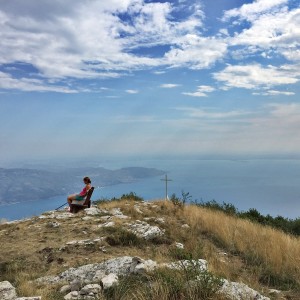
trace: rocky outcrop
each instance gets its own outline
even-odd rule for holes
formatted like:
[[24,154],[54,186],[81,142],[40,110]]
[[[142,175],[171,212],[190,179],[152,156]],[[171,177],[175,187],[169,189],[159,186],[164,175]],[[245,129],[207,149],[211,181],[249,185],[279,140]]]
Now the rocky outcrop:
[[161,229],[157,226],[152,226],[146,222],[144,221],[136,220],[136,222],[132,223],[127,223],[126,225],[128,226],[128,230],[134,233],[138,236],[142,238],[149,239],[155,237],[164,235],[164,233],[165,231]]
[[[124,256],[106,260],[99,263],[83,265],[77,268],[70,268],[55,276],[47,276],[37,279],[34,283],[45,285],[57,284],[61,286],[60,291],[66,300],[73,299],[100,299],[103,291],[117,285],[120,277],[133,274],[137,276],[141,276],[158,268],[168,268],[172,270],[186,270],[190,269],[195,270],[197,274],[202,273],[198,277],[194,277],[193,282],[198,283],[202,275],[207,274],[208,266],[207,261],[202,259],[196,260],[183,260],[166,263],[158,263],[150,259],[146,260],[139,257]],[[91,231],[97,232],[97,236],[93,233],[94,238],[79,240],[68,240],[58,251],[78,249],[93,245],[105,253],[104,245],[106,237],[99,237],[97,231],[100,228],[113,227],[122,224],[123,228],[134,233],[139,237],[146,240],[165,235],[165,230],[159,227],[164,227],[169,218],[144,217],[143,220],[127,221],[119,220],[131,218],[122,213],[121,208],[116,208],[108,210],[91,207],[83,211],[83,213],[76,215],[62,211],[53,211],[45,214],[39,218],[44,219],[41,224],[52,231],[56,231],[63,227],[66,221],[62,220],[59,224],[56,219],[81,218],[79,219],[89,221]],[[269,298],[263,296],[243,283],[233,282],[224,279],[219,292],[229,299],[234,300],[239,300],[243,299],[252,300],[269,300]],[[16,290],[8,281],[0,282],[0,300],[40,300],[42,297],[29,297],[17,298]],[[149,211],[155,206],[143,203],[134,206],[135,216],[139,213],[142,217],[148,215],[147,211]],[[184,249],[184,244],[178,242],[174,242],[171,247],[180,249]],[[28,226],[40,229],[43,226],[35,223]],[[191,227],[188,224],[180,225],[182,229],[187,230]],[[82,231],[88,238],[89,231],[87,228],[86,231]],[[158,226],[149,225],[153,223]]]
[[17,296],[16,297],[16,292],[15,288],[11,285],[11,283],[7,281],[2,281],[4,282],[0,282],[0,299],[5,300],[15,300]]
[[224,283],[220,290],[220,292],[228,297],[233,300],[247,299],[254,300],[270,300],[269,298],[261,295],[261,294],[242,283],[234,282],[230,282],[224,279]]
[[50,284],[56,283],[71,282],[77,280],[92,283],[100,282],[106,275],[110,274],[123,275],[127,275],[131,273],[141,273],[139,264],[143,265],[144,270],[152,269],[152,262],[150,259],[149,261],[138,258],[134,258],[129,256],[124,256],[105,261],[101,263],[91,264],[86,265],[76,268],[71,268],[63,272],[57,276],[48,276],[37,279],[37,283]]
[[[154,269],[163,267],[173,269],[185,269],[191,267],[198,270],[198,272],[206,272],[208,268],[207,261],[202,259],[196,260],[184,260],[168,263],[159,264],[151,260],[145,260],[138,257],[134,257],[124,256],[125,257],[114,258],[98,264],[93,264],[82,266],[78,268],[71,268],[57,276],[49,276],[40,278],[36,281],[41,284],[47,284],[69,282],[69,285],[61,287],[67,294],[64,299],[97,299],[96,294],[102,290],[118,284],[118,276],[134,274],[141,275]],[[246,299],[251,300],[270,300],[269,298],[261,295],[261,294],[242,283],[230,282],[224,279],[223,284],[219,291],[229,299],[236,300]]]
[[2,281],[4,282],[0,282],[0,299],[3,300],[40,300],[43,299],[39,296],[33,297],[17,297],[16,290],[11,284],[11,283],[7,281]]

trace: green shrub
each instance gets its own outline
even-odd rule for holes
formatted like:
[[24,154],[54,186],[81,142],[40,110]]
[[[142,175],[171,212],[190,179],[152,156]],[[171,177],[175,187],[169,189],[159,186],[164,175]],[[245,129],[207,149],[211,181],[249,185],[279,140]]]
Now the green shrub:
[[189,260],[193,259],[193,254],[184,249],[178,248],[171,248],[169,251],[169,255],[172,259],[181,260]]
[[262,273],[259,279],[260,284],[261,283],[269,286],[278,288],[282,290],[300,290],[300,286],[299,285],[295,280],[290,277],[283,276],[283,274],[274,274],[271,269],[270,271],[267,266]]
[[221,298],[217,293],[222,284],[222,280],[208,272],[194,272],[189,272],[189,269],[183,270],[174,270],[163,268],[142,276],[130,275],[120,278],[118,285],[112,287],[104,292],[105,299],[121,300],[132,300],[136,299],[143,300],[155,300],[159,299],[166,300],[205,300],[212,299],[216,300]]
[[175,195],[177,194],[172,194],[170,200],[175,206],[182,207],[193,197],[190,194],[189,196],[189,192],[185,193],[182,189],[182,197],[180,198]]
[[123,200],[131,200],[138,201],[142,201],[145,200],[141,197],[136,195],[136,193],[132,192],[131,192],[127,194],[123,194],[120,199]]
[[147,241],[152,244],[157,245],[161,245],[163,244],[170,245],[172,244],[172,240],[168,237],[163,235],[159,236],[155,236],[151,238],[150,237]]
[[106,237],[106,241],[109,245],[114,246],[142,246],[144,242],[141,238],[140,238],[135,234],[127,230],[121,228],[115,227],[117,228],[110,228],[108,231],[110,232],[110,236]]

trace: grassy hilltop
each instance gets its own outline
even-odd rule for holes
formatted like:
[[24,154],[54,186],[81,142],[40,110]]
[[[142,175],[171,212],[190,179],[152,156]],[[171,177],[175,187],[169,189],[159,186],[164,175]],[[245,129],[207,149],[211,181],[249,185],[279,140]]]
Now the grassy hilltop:
[[[197,286],[187,289],[185,284],[191,277],[187,270],[183,272],[159,269],[142,276],[132,276],[121,279],[119,285],[108,290],[101,295],[102,299],[209,299],[222,300],[229,299],[216,292],[221,278],[244,283],[271,299],[300,299],[300,238],[275,229],[204,207],[193,205],[181,205],[177,202],[159,200],[150,202],[154,205],[143,205],[139,198],[132,194],[119,199],[98,201],[97,206],[108,211],[117,207],[130,219],[111,218],[116,225],[109,227],[98,227],[105,222],[100,215],[96,218],[87,218],[83,211],[72,218],[51,220],[46,218],[35,217],[21,222],[0,224],[0,281],[9,280],[17,289],[18,295],[25,296],[41,295],[42,299],[53,300],[63,299],[64,295],[59,292],[61,285],[45,286],[36,284],[33,280],[46,275],[56,275],[70,268],[103,261],[108,259],[125,255],[151,259],[159,263],[181,260],[204,259],[208,261],[208,271],[204,280]],[[150,224],[155,225],[166,231],[163,236],[145,240],[125,229],[127,221],[146,220]],[[72,244],[68,241],[94,239],[104,237],[99,244]],[[184,244],[184,249],[176,247],[175,242]],[[275,289],[283,292],[270,294],[270,289]],[[54,220],[60,226],[53,226]]]

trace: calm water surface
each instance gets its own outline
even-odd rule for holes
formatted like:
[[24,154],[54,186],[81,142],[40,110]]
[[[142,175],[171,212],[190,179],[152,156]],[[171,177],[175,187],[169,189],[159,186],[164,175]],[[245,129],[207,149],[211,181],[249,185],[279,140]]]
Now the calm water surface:
[[[182,191],[189,192],[193,200],[199,200],[208,201],[213,199],[221,203],[225,202],[234,204],[240,210],[246,210],[254,207],[264,214],[279,215],[290,218],[300,218],[300,160],[139,160],[134,161],[116,161],[108,162],[98,165],[111,169],[132,166],[152,167],[164,170],[171,180],[168,184],[168,192],[169,196],[174,193],[180,197]],[[164,176],[141,180],[133,183],[103,187],[96,189],[91,200],[103,198],[119,197],[123,194],[133,192],[147,200],[165,198],[165,184],[162,180]],[[66,202],[66,194],[62,196],[22,203],[0,206],[0,219],[14,220],[41,214],[42,212],[54,209]]]

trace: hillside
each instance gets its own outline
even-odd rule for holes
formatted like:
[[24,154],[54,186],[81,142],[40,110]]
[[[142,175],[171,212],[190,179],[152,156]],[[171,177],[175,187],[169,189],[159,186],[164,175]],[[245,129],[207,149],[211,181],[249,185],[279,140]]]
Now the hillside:
[[57,300],[62,299],[180,299],[204,299],[227,300],[231,299],[252,300],[283,299],[300,299],[300,239],[270,228],[205,208],[192,205],[182,206],[176,203],[162,201],[144,202],[132,194],[132,198],[117,199],[98,202],[94,207],[73,215],[64,210],[57,212],[48,212],[39,217],[21,221],[0,224],[0,297],[1,295],[1,282],[10,281],[13,298],[2,299],[16,299],[16,294],[23,297],[41,296],[33,299]]
[[124,168],[115,170],[111,170],[103,168],[96,168],[86,167],[84,168],[70,168],[57,171],[53,171],[34,169],[18,168],[10,169],[0,168],[0,204],[41,199],[45,199],[51,197],[69,194],[78,191],[82,190],[82,178],[88,175],[92,180],[94,186],[106,186],[124,183],[128,183],[148,177],[159,176],[165,174],[165,172],[153,168],[133,167]]

